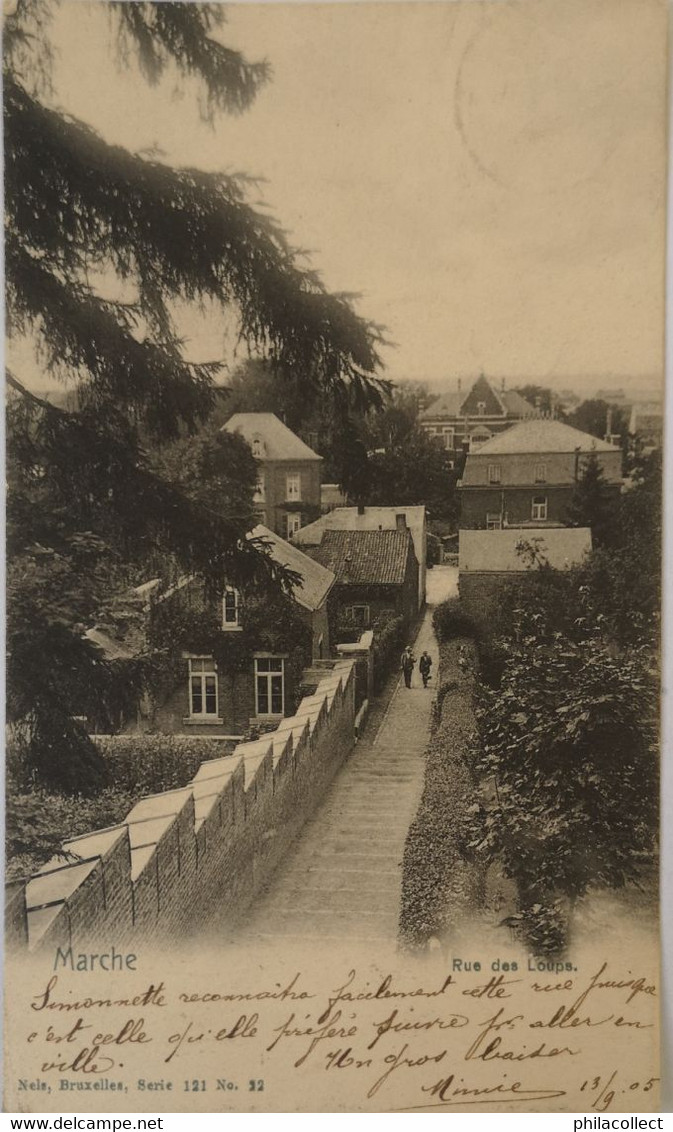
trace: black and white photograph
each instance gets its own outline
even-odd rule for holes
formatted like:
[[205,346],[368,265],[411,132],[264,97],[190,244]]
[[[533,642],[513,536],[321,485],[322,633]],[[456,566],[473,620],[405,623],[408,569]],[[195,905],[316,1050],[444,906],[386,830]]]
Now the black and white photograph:
[[3,0],[6,534],[5,1110],[17,1113],[650,1113],[659,1111],[660,747],[668,6],[663,0],[484,0],[204,3],[175,0]]

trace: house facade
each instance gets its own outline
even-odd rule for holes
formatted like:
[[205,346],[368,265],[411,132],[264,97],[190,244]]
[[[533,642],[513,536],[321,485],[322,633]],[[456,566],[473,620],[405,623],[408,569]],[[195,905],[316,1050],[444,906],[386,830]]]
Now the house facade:
[[396,507],[370,506],[348,507],[335,507],[316,521],[302,528],[296,535],[294,541],[305,549],[320,546],[324,532],[329,530],[372,531],[408,530],[411,535],[418,567],[417,610],[421,609],[425,603],[427,559],[427,528],[426,509],[422,504]]
[[608,490],[619,496],[622,482],[622,454],[618,447],[555,420],[533,419],[516,425],[482,445],[479,450],[468,454],[462,478],[458,484],[461,509],[459,527],[498,530],[508,527],[550,527],[566,525],[568,509],[577,484],[590,457],[594,456],[602,470]]
[[475,452],[485,443],[517,422],[536,415],[536,409],[517,392],[507,390],[503,380],[498,388],[482,374],[466,392],[459,381],[456,389],[441,396],[420,414],[420,424],[428,435],[439,440],[449,453],[454,464],[462,460],[466,452]]
[[472,614],[487,619],[498,611],[504,589],[517,579],[534,574],[540,565],[545,564],[560,570],[581,564],[593,545],[589,528],[552,528],[544,531],[528,533],[515,529],[493,531],[475,530],[460,530],[459,535],[459,595],[461,603]]
[[405,528],[393,530],[354,531],[348,530],[325,530],[319,545],[307,549],[311,556],[335,575],[334,594],[337,623],[363,629],[371,628],[379,619],[390,617],[402,617],[407,627],[417,614],[418,568],[411,532]]
[[[163,594],[153,589],[147,608],[147,622],[152,624],[152,639],[164,661],[159,663],[134,717],[123,721],[121,730],[223,736],[239,736],[255,725],[271,726],[294,711],[300,692],[303,669],[330,656],[330,621],[328,602],[336,578],[333,573],[267,528],[259,525],[247,537],[261,541],[276,564],[287,568],[302,578],[290,595],[257,594],[254,588],[224,587],[220,596],[209,595],[200,579],[186,577]],[[119,653],[123,645],[93,629],[98,646],[109,659],[122,656],[132,660],[132,652]]]
[[250,446],[258,467],[258,479],[255,497],[255,509],[258,521],[285,539],[292,539],[296,532],[319,515],[321,510],[321,472],[322,458],[289,429],[274,413],[235,413],[223,427],[224,430],[241,435]]

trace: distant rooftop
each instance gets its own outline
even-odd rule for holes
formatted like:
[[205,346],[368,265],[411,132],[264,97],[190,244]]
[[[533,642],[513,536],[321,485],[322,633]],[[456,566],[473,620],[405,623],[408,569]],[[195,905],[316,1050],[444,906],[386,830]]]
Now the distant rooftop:
[[485,416],[498,415],[517,418],[533,415],[536,411],[535,407],[517,392],[503,387],[503,383],[492,382],[483,375],[470,384],[466,384],[465,388],[457,388],[447,391],[429,405],[420,415],[422,420],[445,416],[451,418],[466,415],[472,417],[477,416],[476,398],[482,395],[487,398]]
[[473,454],[467,455],[470,460],[472,455],[485,456],[513,453],[571,453],[578,450],[584,453],[595,452],[613,452],[617,450],[614,446],[605,441],[556,420],[548,419],[533,419],[518,423],[487,441]]
[[260,458],[275,460],[319,461],[323,458],[317,454],[294,433],[274,413],[235,413],[221,429],[233,433],[239,433],[254,448],[254,442],[260,442]]

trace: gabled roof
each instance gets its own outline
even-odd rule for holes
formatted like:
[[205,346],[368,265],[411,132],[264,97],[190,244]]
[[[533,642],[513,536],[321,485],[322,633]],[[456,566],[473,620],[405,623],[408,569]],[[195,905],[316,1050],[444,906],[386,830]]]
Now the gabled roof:
[[328,530],[396,530],[398,525],[398,516],[403,515],[407,526],[415,540],[423,535],[425,520],[425,505],[401,505],[397,507],[367,506],[361,510],[356,507],[336,507],[312,523],[300,528],[293,536],[293,540],[300,545],[313,546],[320,544],[323,533]]
[[520,422],[493,437],[479,448],[476,453],[467,455],[469,461],[474,455],[479,457],[511,453],[529,454],[534,453],[572,453],[578,450],[583,453],[596,452],[614,452],[619,451],[611,444],[556,420],[546,419],[534,419]]
[[312,556],[335,573],[338,584],[367,584],[402,585],[405,581],[411,537],[410,530],[380,530],[362,531],[330,530],[323,533],[321,543],[311,551]]
[[261,440],[263,448],[263,458],[274,460],[303,461],[309,460],[318,461],[323,459],[311,449],[274,414],[261,413],[235,413],[221,429],[233,433],[238,433],[252,446],[254,440]]
[[545,561],[555,569],[564,569],[580,563],[592,546],[590,528],[556,528],[540,531],[511,529],[491,531],[462,529],[459,533],[459,572],[465,573],[470,572],[488,573],[509,572],[516,573],[536,569],[538,564],[531,555],[525,553],[526,548],[533,547],[538,561]]
[[521,418],[531,416],[536,412],[535,407],[515,390],[497,389],[495,384],[482,375],[465,391],[449,390],[429,405],[420,415],[421,419],[433,419],[437,417],[456,418],[460,416],[478,416],[478,401],[486,398],[486,416],[498,416]]
[[246,536],[251,539],[262,539],[267,544],[270,554],[279,565],[285,566],[301,575],[303,581],[293,589],[293,599],[308,610],[314,611],[322,605],[335,581],[335,575],[333,571],[305,553],[296,546],[284,540],[263,525],[258,525]]

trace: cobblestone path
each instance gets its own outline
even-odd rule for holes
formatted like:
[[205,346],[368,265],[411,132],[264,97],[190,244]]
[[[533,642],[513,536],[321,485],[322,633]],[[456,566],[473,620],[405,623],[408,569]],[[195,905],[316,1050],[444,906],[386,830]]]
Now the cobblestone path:
[[[365,734],[330,787],[321,808],[306,825],[284,864],[277,870],[266,893],[262,894],[243,931],[246,938],[331,942],[350,941],[394,943],[397,933],[401,886],[401,865],[406,834],[417,807],[423,783],[424,753],[428,736],[434,679],[426,691],[416,665],[410,690],[396,674],[392,681],[392,694],[383,713],[381,699],[375,706]],[[438,652],[432,625],[433,606],[455,592],[457,569],[438,566],[428,573],[428,606],[412,646],[417,658],[425,648],[433,658],[433,677],[437,674]]]

